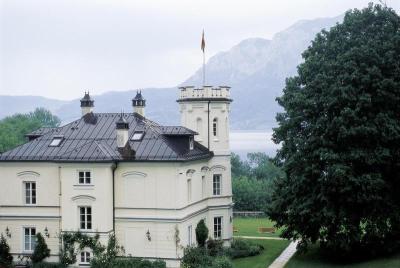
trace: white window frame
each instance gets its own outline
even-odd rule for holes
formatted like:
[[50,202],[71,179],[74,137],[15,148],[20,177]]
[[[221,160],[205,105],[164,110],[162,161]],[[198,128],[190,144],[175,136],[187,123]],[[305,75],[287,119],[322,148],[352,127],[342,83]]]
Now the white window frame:
[[132,136],[131,139],[131,141],[141,141],[143,138],[145,133],[143,132],[145,131],[135,131]]
[[[92,174],[91,170],[78,170],[78,185],[92,185]],[[81,182],[81,173],[83,173],[83,182]],[[89,176],[87,176],[88,174],[86,173],[89,173]],[[89,182],[86,181],[90,180],[89,181]]]
[[[90,206],[80,206],[78,207],[79,219],[79,229],[84,231],[88,231],[92,230],[93,226],[93,214],[92,207]],[[83,215],[83,219],[82,217]]]
[[60,145],[63,141],[64,137],[62,136],[55,136],[54,138],[53,136],[51,143],[50,142],[49,147],[56,147],[60,146]]
[[88,251],[82,251],[80,254],[80,264],[90,264],[91,258],[91,253]]
[[[213,174],[213,196],[220,196],[222,192],[222,174]],[[217,182],[216,178],[220,178],[219,179]]]
[[218,240],[222,239],[223,235],[223,217],[221,216],[217,216],[213,218],[213,233],[214,239],[218,239]]
[[188,246],[191,246],[193,243],[192,236],[193,238],[193,230],[192,225],[189,225],[188,228]]
[[[36,205],[37,203],[37,186],[36,181],[24,181],[23,183],[24,187],[23,192],[24,190],[24,204],[27,205]],[[28,190],[28,186],[29,184],[29,188]]]
[[[22,229],[23,248],[23,252],[26,252],[30,253],[34,251],[36,244],[36,227],[28,226],[24,226]],[[29,234],[27,236],[26,234],[26,230],[28,230]],[[27,243],[28,242],[28,248],[26,247]],[[33,232],[31,231],[34,231],[34,234],[32,234]],[[28,241],[27,240],[28,237]]]

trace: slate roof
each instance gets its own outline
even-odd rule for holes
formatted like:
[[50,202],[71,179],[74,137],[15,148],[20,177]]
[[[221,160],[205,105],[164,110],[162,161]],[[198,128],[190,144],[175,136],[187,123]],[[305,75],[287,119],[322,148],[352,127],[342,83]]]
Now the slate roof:
[[[197,133],[187,128],[179,126],[161,126],[152,121],[147,119],[136,113],[124,114],[125,119],[129,124],[129,145],[134,151],[135,155],[133,159],[126,159],[120,152],[117,147],[116,140],[116,122],[120,119],[120,114],[116,113],[90,113],[77,120],[58,128],[41,129],[29,134],[38,135],[39,137],[4,153],[0,154],[0,161],[25,161],[70,162],[100,162],[123,161],[187,161],[210,158],[213,154],[207,148],[196,142],[193,150],[189,150],[189,136],[196,135]],[[131,138],[135,131],[144,131],[144,137],[139,141],[132,141]],[[60,145],[55,147],[49,146],[54,137],[62,137],[62,141]]]

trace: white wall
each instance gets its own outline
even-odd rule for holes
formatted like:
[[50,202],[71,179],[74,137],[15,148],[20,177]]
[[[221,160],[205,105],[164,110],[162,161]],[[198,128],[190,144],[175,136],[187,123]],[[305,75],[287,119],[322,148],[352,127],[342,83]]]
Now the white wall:
[[[135,256],[166,259],[171,267],[177,266],[178,260],[182,255],[182,247],[188,244],[187,227],[192,224],[192,241],[195,242],[195,228],[200,219],[205,218],[210,231],[210,236],[213,236],[213,216],[223,216],[223,239],[229,240],[232,236],[231,210],[232,204],[232,194],[230,174],[230,159],[226,156],[217,156],[202,161],[158,163],[142,162],[120,163],[115,171],[115,198],[116,234],[119,241],[126,249],[126,253]],[[0,185],[4,185],[0,190],[0,232],[4,233],[7,226],[12,234],[10,241],[11,251],[16,254],[22,253],[22,229],[26,224],[36,228],[38,232],[43,232],[46,226],[51,237],[46,239],[53,255],[58,253],[58,236],[61,231],[77,231],[79,227],[79,206],[87,205],[92,207],[92,232],[101,232],[103,244],[113,227],[113,200],[112,167],[111,163],[101,164],[70,163],[66,164],[42,163],[4,163],[0,164]],[[37,204],[33,206],[25,206],[23,195],[23,182],[28,180],[37,182]],[[222,191],[220,196],[212,196],[212,182],[213,174],[222,174]],[[91,185],[78,185],[78,171],[91,171]],[[191,180],[192,192],[190,201],[188,199],[188,179]],[[179,231],[179,248],[176,247],[175,234],[176,227]],[[202,193],[202,176],[205,176],[205,193]],[[146,237],[147,231],[151,232],[151,242]]]

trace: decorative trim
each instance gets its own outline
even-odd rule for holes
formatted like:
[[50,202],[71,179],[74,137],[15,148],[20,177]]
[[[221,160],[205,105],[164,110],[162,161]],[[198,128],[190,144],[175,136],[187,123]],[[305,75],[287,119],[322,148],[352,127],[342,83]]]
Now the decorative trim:
[[143,221],[148,222],[146,221],[171,222],[178,223],[183,222],[198,215],[208,211],[226,208],[228,208],[228,209],[232,207],[232,204],[227,204],[229,205],[210,206],[192,213],[182,218],[154,218],[146,217],[142,218],[138,217],[116,217],[117,220],[126,220]]
[[193,169],[188,169],[186,173],[187,178],[188,177],[192,177],[192,176],[195,172],[195,170]]
[[40,174],[38,172],[32,171],[24,171],[17,173],[17,176],[20,177],[31,175],[32,176],[40,177]]
[[225,171],[226,169],[224,166],[220,165],[215,165],[211,167],[210,170],[213,171],[217,169],[221,169]]
[[61,216],[40,216],[22,215],[0,215],[0,219],[3,218],[20,219],[61,219]]
[[95,201],[96,199],[95,197],[87,195],[79,195],[72,197],[71,200],[74,201],[82,199],[85,200]]
[[200,169],[202,170],[200,171],[205,173],[209,171],[211,169],[207,166],[204,166]]
[[129,171],[124,173],[123,172],[122,177],[126,177],[134,175],[134,176],[138,176],[147,177],[147,174],[142,172],[134,171]]
[[[79,230],[80,233],[91,234],[109,234],[114,232],[113,230],[107,231],[91,231]],[[68,231],[60,230],[60,233],[75,233],[78,231]]]
[[33,207],[40,208],[60,208],[60,206],[46,206],[34,205],[30,206],[24,205],[0,205],[0,207],[5,208],[28,208],[26,207],[33,208]]
[[147,210],[159,210],[176,211],[183,210],[187,208],[195,205],[207,200],[211,199],[215,199],[230,198],[234,196],[232,195],[227,195],[223,196],[221,195],[219,196],[213,196],[207,197],[192,203],[183,207],[179,208],[164,208],[140,207],[116,207],[116,209],[128,209]]

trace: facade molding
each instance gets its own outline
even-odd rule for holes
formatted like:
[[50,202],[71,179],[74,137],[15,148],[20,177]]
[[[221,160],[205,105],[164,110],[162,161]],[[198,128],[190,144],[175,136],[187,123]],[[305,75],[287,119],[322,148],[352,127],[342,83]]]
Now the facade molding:
[[121,176],[125,178],[126,177],[132,176],[136,176],[147,177],[147,174],[142,172],[136,171],[127,171],[129,172],[124,172]]
[[38,172],[32,171],[23,171],[16,174],[18,175],[16,176],[20,177],[31,176],[40,177],[40,174]]

